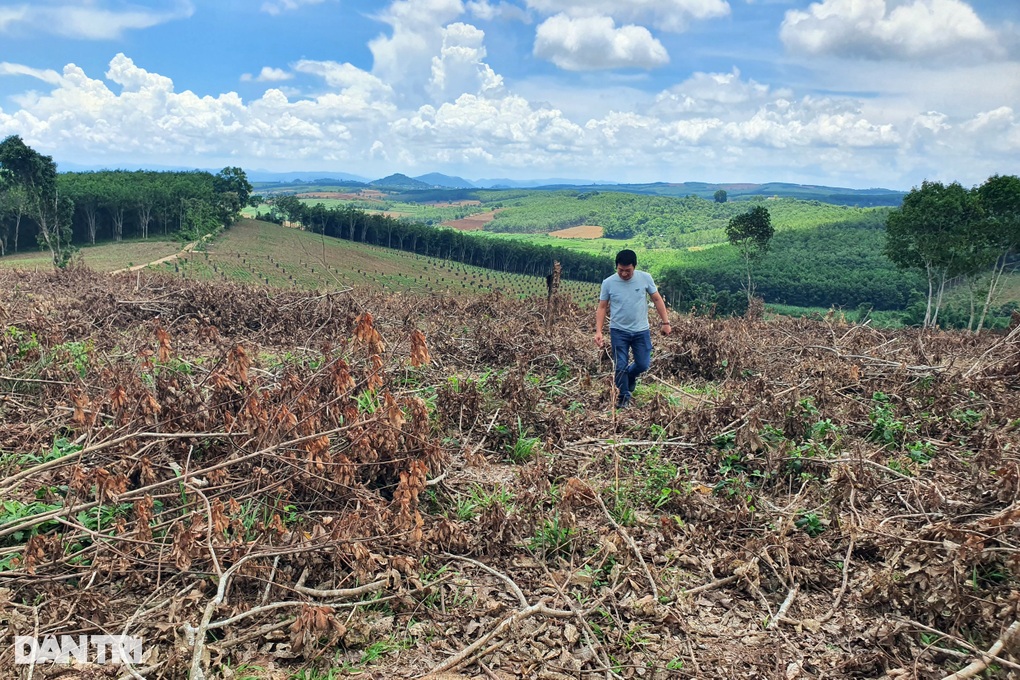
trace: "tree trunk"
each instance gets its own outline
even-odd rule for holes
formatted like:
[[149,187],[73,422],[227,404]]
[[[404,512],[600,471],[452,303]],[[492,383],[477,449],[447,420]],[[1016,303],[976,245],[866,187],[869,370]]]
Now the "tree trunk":
[[90,242],[94,246],[96,242],[97,224],[97,214],[95,208],[86,207],[85,212]]
[[926,310],[923,324],[923,328],[929,328],[932,324],[932,303],[934,295],[934,272],[930,263],[925,263],[928,286],[928,292],[926,306]]
[[19,238],[20,224],[22,217],[22,213],[18,212],[15,217],[14,230],[13,250],[16,254],[18,251],[18,242]]
[[123,236],[124,214],[124,208],[117,208],[112,211],[114,234],[114,240],[118,242],[122,241]]
[[149,232],[149,225],[152,219],[152,210],[151,206],[143,206],[138,208],[138,216],[142,239],[147,239]]
[[997,294],[1007,261],[1008,253],[1004,253],[1001,257],[997,259],[992,271],[988,292],[986,296],[976,330],[979,333],[982,329],[989,310]]
[[935,306],[934,313],[931,323],[931,327],[937,327],[938,316],[941,308],[946,282],[946,271],[943,270],[939,283],[937,297],[937,301]]
[[975,319],[976,312],[975,297],[976,293],[974,287],[974,281],[972,277],[968,277],[969,316],[967,328],[968,332],[972,332]]

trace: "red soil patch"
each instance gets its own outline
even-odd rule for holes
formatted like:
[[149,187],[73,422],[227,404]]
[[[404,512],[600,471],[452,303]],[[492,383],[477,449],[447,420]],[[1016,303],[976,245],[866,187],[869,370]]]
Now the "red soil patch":
[[548,233],[551,236],[559,238],[576,239],[594,239],[603,237],[603,230],[602,226],[588,225],[577,226]]
[[449,227],[462,231],[474,231],[483,230],[486,224],[492,221],[497,213],[503,209],[497,209],[489,212],[472,215],[461,219],[444,222],[441,225]]

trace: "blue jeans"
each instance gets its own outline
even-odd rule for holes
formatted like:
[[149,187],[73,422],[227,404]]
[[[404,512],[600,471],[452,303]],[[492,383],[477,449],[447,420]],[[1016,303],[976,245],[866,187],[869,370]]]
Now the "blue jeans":
[[[649,368],[652,348],[650,330],[632,332],[616,329],[610,329],[610,336],[615,368],[615,383],[619,393],[618,399],[620,404],[628,403],[636,383],[638,376]],[[633,362],[629,361],[633,351]]]

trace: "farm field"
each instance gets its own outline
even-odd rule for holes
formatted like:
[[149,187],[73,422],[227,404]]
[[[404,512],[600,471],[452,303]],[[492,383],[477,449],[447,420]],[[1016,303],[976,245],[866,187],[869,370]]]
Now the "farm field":
[[[355,288],[372,288],[383,291],[475,293],[501,292],[513,298],[548,295],[545,278],[504,273],[369,245],[331,238],[255,220],[241,220],[202,251],[191,252],[176,262],[159,265],[157,269],[190,279],[232,281],[278,287],[323,290]],[[559,289],[581,303],[594,305],[598,296],[598,284],[564,280]]]
[[579,226],[550,232],[550,236],[563,239],[597,239],[603,237],[603,231],[602,227],[595,225],[581,225]]
[[[108,272],[161,259],[179,252],[186,245],[178,240],[169,240],[163,241],[150,239],[150,240],[128,240],[117,243],[111,242],[81,248],[76,256],[84,264],[90,268],[102,272]],[[46,271],[54,269],[50,253],[36,250],[32,252],[22,252],[0,258],[0,268]]]
[[499,209],[471,215],[459,219],[444,221],[441,225],[463,231],[482,231],[495,217]]
[[[145,652],[135,671],[144,678],[459,678],[830,678],[1012,677],[1016,658],[981,656],[987,650],[1010,649],[1020,588],[1020,335],[880,330],[833,319],[710,320],[674,314],[674,334],[656,337],[652,370],[638,382],[635,407],[613,412],[611,364],[591,343],[592,310],[567,297],[514,299],[503,295],[291,290],[149,272],[111,276],[75,267],[61,272],[0,272],[0,597],[4,640],[20,635],[125,633],[141,638]],[[12,667],[10,647],[0,651],[0,675]]]

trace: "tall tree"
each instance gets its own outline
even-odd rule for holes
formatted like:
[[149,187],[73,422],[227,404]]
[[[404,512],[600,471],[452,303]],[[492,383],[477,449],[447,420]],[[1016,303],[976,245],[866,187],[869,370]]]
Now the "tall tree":
[[978,201],[984,213],[983,234],[986,243],[994,254],[995,260],[993,264],[985,300],[976,330],[981,330],[989,310],[1001,288],[1002,278],[1009,264],[1020,249],[1020,178],[1014,175],[1006,176],[994,175],[977,189]]
[[972,257],[976,226],[982,214],[975,193],[967,190],[958,183],[946,184],[927,181],[907,194],[900,208],[892,211],[887,218],[885,253],[894,264],[903,269],[918,269],[926,275],[928,287],[923,327],[933,327],[937,325],[947,281],[954,277],[968,273],[977,265],[978,258]]
[[218,204],[222,213],[221,217],[224,226],[228,226],[239,217],[241,209],[250,205],[253,190],[253,186],[248,182],[245,171],[239,167],[225,167],[214,178],[213,188],[219,200]]
[[722,189],[718,189],[714,194],[714,201],[717,203],[727,203],[728,195],[726,191]]
[[27,200],[27,216],[35,222],[39,231],[38,237],[40,244],[50,251],[54,265],[58,267],[65,266],[73,252],[71,225],[73,205],[69,198],[60,196],[57,187],[57,176],[56,165],[50,156],[40,154],[26,145],[19,136],[13,135],[0,142],[0,181],[7,187],[16,186],[24,190]]
[[744,262],[746,278],[744,286],[746,291],[748,304],[752,301],[755,291],[753,276],[753,267],[768,251],[771,240],[775,232],[768,209],[763,206],[756,206],[748,212],[734,216],[726,226],[726,234],[728,241],[738,249]]

